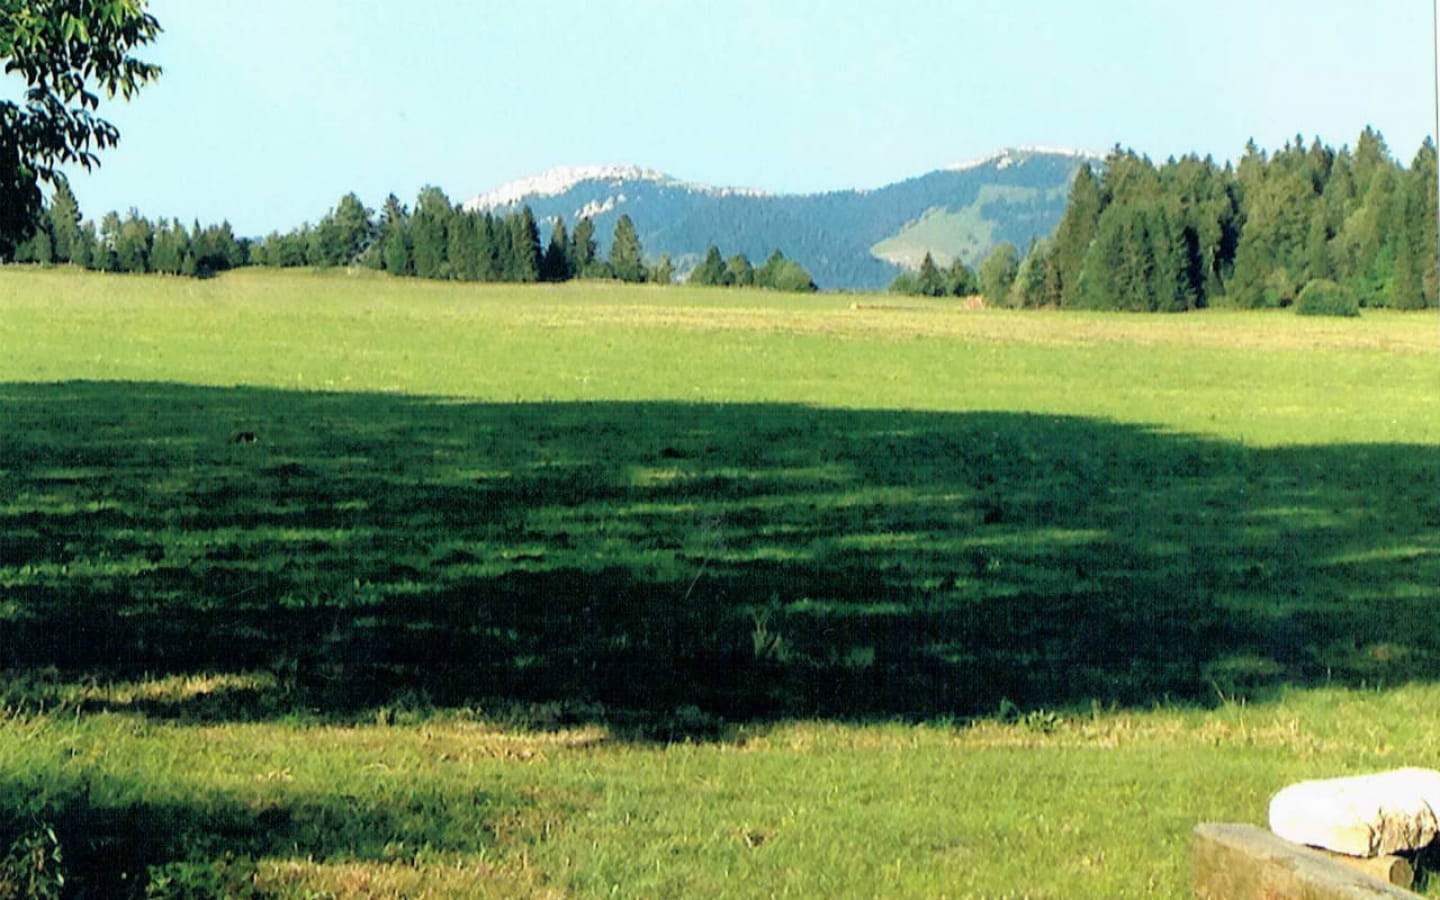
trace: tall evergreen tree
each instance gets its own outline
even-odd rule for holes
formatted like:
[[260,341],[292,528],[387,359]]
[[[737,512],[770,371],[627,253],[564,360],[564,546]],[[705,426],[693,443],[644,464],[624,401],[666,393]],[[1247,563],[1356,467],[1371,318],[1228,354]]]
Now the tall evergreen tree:
[[132,208],[123,222],[118,233],[114,244],[119,272],[142,273],[149,271],[149,256],[153,235],[153,227],[150,222],[141,217],[137,210]]
[[980,266],[978,273],[981,293],[987,305],[996,306],[1004,306],[1019,267],[1019,256],[1017,248],[1009,242],[1003,242],[992,249]]
[[1103,207],[1099,184],[1088,164],[1082,164],[1071,184],[1068,204],[1054,235],[1054,251],[1055,267],[1060,285],[1060,301],[1062,305],[1074,305],[1077,301],[1079,276],[1087,252],[1097,233],[1099,220]]
[[611,246],[609,260],[616,278],[626,282],[643,282],[645,275],[641,244],[633,222],[628,215],[622,214],[617,221]]
[[[945,274],[945,286],[947,294],[959,297],[969,297],[979,292],[978,275],[958,257],[952,261]],[[1058,294],[1054,302],[1058,302]]]
[[931,254],[927,252],[924,257],[917,273],[917,291],[924,296],[937,297],[943,296],[946,292],[945,281]]
[[55,261],[63,263],[72,262],[79,236],[82,217],[77,200],[70,187],[67,179],[59,177],[56,182],[54,194],[48,211],[49,229],[53,237],[53,246]]
[[507,274],[508,280],[527,283],[539,281],[541,271],[542,253],[538,225],[529,206],[524,206],[519,213],[508,217],[512,236],[511,268]]
[[1054,242],[1052,238],[1033,242],[1020,264],[1007,301],[1009,306],[1021,308],[1038,308],[1051,303],[1049,278],[1054,265]]
[[570,267],[568,251],[570,240],[563,218],[557,217],[542,260],[541,275],[543,280],[553,282],[563,282],[573,277]]
[[591,269],[596,260],[598,250],[594,236],[595,232],[593,221],[588,216],[580,218],[575,227],[572,237],[569,255],[570,259],[570,268],[577,277],[589,277]]
[[508,236],[508,230],[503,228],[503,224],[498,222],[493,215],[487,212],[478,216],[476,223],[477,254],[479,266],[479,277],[481,281],[492,282],[501,280],[504,269],[504,261],[502,257],[502,243],[508,246],[509,240],[502,242],[499,232],[503,230]]
[[333,233],[333,265],[354,265],[372,241],[375,229],[371,217],[373,212],[366,208],[357,195],[352,192],[342,196],[333,210],[327,215],[326,220]]
[[181,273],[188,245],[188,239],[183,226],[177,221],[173,220],[167,223],[163,220],[156,225],[155,235],[150,258],[151,270],[162,274],[177,275]]
[[751,261],[742,253],[733,255],[725,261],[725,283],[737,287],[753,287],[755,283],[755,271]]
[[1395,251],[1394,273],[1389,286],[1390,299],[1393,306],[1402,309],[1422,309],[1431,304],[1427,281],[1433,284],[1433,272],[1437,262],[1436,217],[1436,173],[1434,144],[1427,138],[1397,190],[1394,237]]
[[96,268],[94,258],[98,252],[99,241],[94,221],[87,220],[82,222],[75,241],[71,249],[71,260],[73,264],[83,268]]
[[660,260],[652,267],[647,275],[647,281],[657,284],[668,285],[674,281],[675,268],[669,254],[663,254]]
[[448,248],[447,254],[452,278],[463,281],[479,281],[482,273],[481,256],[483,248],[480,241],[480,214],[457,208],[447,230]]
[[95,267],[106,272],[122,272],[116,252],[116,246],[120,239],[123,223],[118,213],[112,210],[104,215],[100,222],[99,235],[97,244],[98,252],[95,259]]
[[721,253],[717,246],[711,245],[707,250],[705,256],[700,263],[691,273],[688,280],[689,284],[699,286],[723,286],[727,284],[726,277],[726,266]]
[[442,190],[432,185],[421,189],[410,223],[410,240],[414,274],[420,278],[449,278],[447,253],[448,249],[448,238],[447,229],[453,214],[452,204]]
[[405,275],[412,274],[408,236],[408,212],[395,194],[391,193],[387,197],[380,213],[376,239],[379,245],[380,267],[394,275]]
[[1256,190],[1247,195],[1247,217],[1236,254],[1234,274],[1226,293],[1234,304],[1244,307],[1276,306],[1290,299],[1278,296],[1277,286],[1284,284],[1297,285],[1306,269],[1306,251],[1312,214],[1318,203],[1311,181],[1298,172],[1291,171],[1265,177]]

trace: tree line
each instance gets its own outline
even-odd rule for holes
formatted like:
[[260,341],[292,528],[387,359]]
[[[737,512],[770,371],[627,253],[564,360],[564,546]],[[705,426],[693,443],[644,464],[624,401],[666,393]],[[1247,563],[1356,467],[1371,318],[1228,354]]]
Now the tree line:
[[43,206],[37,218],[30,223],[27,237],[14,246],[13,261],[43,264],[73,264],[83,268],[111,272],[151,272],[202,277],[249,263],[251,242],[237,238],[228,222],[202,227],[198,221],[188,228],[177,220],[150,221],[133,209],[123,218],[112,210],[97,223],[83,218],[75,197],[64,177],[58,177],[50,204]]
[[[1417,309],[1436,306],[1440,290],[1437,229],[1436,148],[1427,138],[1407,169],[1394,159],[1379,132],[1367,127],[1353,148],[1334,149],[1316,139],[1308,144],[1299,135],[1274,154],[1260,150],[1252,140],[1234,165],[1190,155],[1158,165],[1129,149],[1114,148],[1098,171],[1083,165],[1072,183],[1066,210],[1054,235],[1034,242],[1023,255],[1011,243],[997,246],[981,265],[975,287],[991,305],[1147,311],[1179,311],[1212,306],[1255,308],[1290,306],[1312,283],[1326,295],[1342,294],[1355,306]],[[942,277],[932,262],[898,279],[892,290],[941,295],[959,279]]]
[[[243,265],[321,268],[359,266],[407,277],[482,282],[560,282],[578,278],[669,284],[675,279],[675,266],[667,254],[652,264],[646,262],[636,227],[626,214],[617,219],[607,255],[600,255],[593,221],[581,216],[571,233],[562,217],[554,220],[547,243],[542,243],[539,226],[529,207],[502,214],[469,210],[451,202],[438,187],[423,188],[412,211],[390,194],[377,217],[354,193],[348,193],[318,222],[256,240],[236,238],[229,223],[187,228],[177,221],[151,221],[132,209],[124,219],[112,211],[97,223],[83,219],[74,195],[65,179],[59,179],[52,199],[13,253],[13,262],[74,265],[109,272],[177,274],[203,277]],[[732,258],[738,277],[726,271],[717,281],[691,273],[690,283],[756,286],[791,291],[815,291],[809,272],[777,251],[757,270],[742,256]]]
[[786,258],[777,248],[758,270],[742,252],[725,259],[716,245],[711,245],[699,265],[691,271],[687,281],[689,285],[715,287],[753,287],[792,292],[814,292],[817,288],[809,272],[797,262]]
[[377,216],[350,192],[315,225],[306,224],[286,234],[272,233],[254,246],[253,263],[271,266],[361,266],[401,276],[448,280],[496,282],[556,282],[579,278],[609,278],[634,283],[671,281],[674,269],[667,257],[647,266],[633,221],[625,215],[616,222],[608,256],[599,255],[594,225],[587,216],[578,220],[572,234],[562,218],[554,220],[547,244],[541,241],[540,227],[528,206],[504,215],[470,210],[451,202],[441,189],[431,186],[421,190],[412,211],[391,193]]

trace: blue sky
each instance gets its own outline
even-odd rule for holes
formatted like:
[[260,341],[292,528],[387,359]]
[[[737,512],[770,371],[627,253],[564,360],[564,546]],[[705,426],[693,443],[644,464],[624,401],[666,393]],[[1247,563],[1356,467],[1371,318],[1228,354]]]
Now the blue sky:
[[483,0],[150,0],[166,32],[143,56],[165,66],[165,76],[130,103],[104,107],[124,136],[97,172],[72,179],[86,216],[137,206],[145,215],[232,222],[239,233],[257,235],[317,219],[348,190],[375,207],[392,190],[408,203],[424,184],[436,184],[457,200],[556,165],[636,163],[691,180],[788,192],[877,186],[1015,144],[1067,145],[1102,151],[1118,142],[1159,159],[1192,151],[1232,159],[1250,136],[1269,149],[1300,132],[1339,146],[1373,124],[1405,163],[1435,126],[1431,0],[1099,0],[1095,1],[762,0],[542,0],[499,4]]

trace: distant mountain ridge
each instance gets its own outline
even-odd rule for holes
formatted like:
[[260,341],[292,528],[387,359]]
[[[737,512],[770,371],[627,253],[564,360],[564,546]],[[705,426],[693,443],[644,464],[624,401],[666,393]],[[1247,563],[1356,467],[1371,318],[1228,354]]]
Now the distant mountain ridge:
[[758,265],[776,248],[805,266],[824,289],[873,289],[885,286],[904,267],[916,267],[927,251],[943,264],[957,257],[974,266],[998,243],[1009,241],[1023,249],[1032,238],[1051,234],[1063,213],[1071,179],[1083,163],[1100,161],[1095,154],[1064,148],[1011,148],[880,188],[811,194],[771,194],[756,189],[696,184],[635,165],[562,167],[509,183],[467,200],[466,209],[501,212],[528,205],[541,223],[562,217],[571,229],[581,216],[591,216],[604,250],[616,218],[627,213],[637,227],[647,258],[669,254],[682,272],[696,263],[712,243],[727,256],[742,252]]

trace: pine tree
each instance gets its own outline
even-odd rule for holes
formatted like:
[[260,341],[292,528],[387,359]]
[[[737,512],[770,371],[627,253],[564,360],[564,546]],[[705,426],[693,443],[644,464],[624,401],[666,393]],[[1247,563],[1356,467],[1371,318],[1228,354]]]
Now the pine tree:
[[617,221],[611,246],[609,260],[616,278],[625,282],[643,282],[645,275],[641,244],[633,222],[628,215],[622,214]]
[[711,245],[702,261],[691,273],[688,279],[689,284],[699,286],[723,286],[727,284],[726,277],[726,266],[718,247]]
[[647,281],[657,284],[668,285],[673,282],[675,271],[674,265],[669,254],[663,254],[658,263],[652,267],[647,275]]
[[1018,269],[1007,300],[1007,305],[1020,308],[1037,308],[1050,303],[1048,278],[1053,265],[1054,247],[1053,238],[1039,241],[1033,241]]
[[80,227],[82,218],[78,203],[70,187],[67,179],[61,177],[56,180],[55,192],[47,214],[49,223],[49,229],[53,237],[53,247],[55,260],[62,263],[73,262],[76,244],[80,238]]
[[354,265],[371,242],[374,234],[374,227],[370,212],[353,192],[343,196],[315,230],[323,235],[319,241],[322,248],[323,262],[317,263],[323,265]]
[[942,296],[946,293],[944,279],[931,254],[927,251],[918,270],[916,286],[919,293],[925,296],[936,297]]
[[188,244],[188,238],[182,225],[177,221],[166,222],[162,220],[157,224],[150,258],[151,270],[163,274],[180,275]]
[[377,239],[380,251],[379,255],[381,267],[386,271],[394,275],[407,275],[411,273],[410,257],[407,234],[409,216],[407,211],[396,195],[392,193],[387,198],[380,214]]
[[497,234],[497,220],[488,212],[477,217],[475,238],[477,243],[477,255],[479,267],[479,281],[492,282],[501,280],[503,269],[503,261],[501,255],[501,241]]
[[957,257],[945,273],[945,293],[957,297],[968,297],[978,293],[979,289],[978,277],[975,272]]
[[597,256],[597,245],[594,237],[595,231],[593,221],[588,217],[581,217],[577,223],[572,237],[569,255],[569,267],[576,277],[591,277],[591,270]]
[[76,240],[71,249],[71,259],[72,263],[83,268],[91,268],[95,266],[94,259],[97,252],[98,238],[94,222],[86,220],[81,225]]
[[393,275],[400,276],[409,276],[415,274],[412,263],[407,220],[396,221],[387,231],[382,246],[383,269]]
[[529,283],[538,281],[541,273],[542,253],[538,226],[529,206],[525,206],[518,214],[509,217],[509,223],[512,234],[512,267],[508,274],[511,281]]
[[481,216],[458,208],[447,229],[448,247],[447,253],[452,277],[462,281],[478,281],[481,277],[481,248],[479,238]]
[[1394,275],[1388,287],[1392,305],[1400,309],[1422,309],[1431,304],[1425,284],[1436,263],[1437,250],[1435,208],[1436,186],[1435,149],[1428,137],[1404,177],[1397,193],[1394,236],[1395,250]]
[[409,226],[413,272],[417,277],[435,279],[449,277],[447,253],[448,249],[448,225],[453,215],[453,208],[448,198],[438,187],[426,186],[420,192]]
[[1087,252],[1096,235],[1103,204],[1098,183],[1088,163],[1080,167],[1071,185],[1068,204],[1055,233],[1054,260],[1060,284],[1060,303],[1069,306],[1077,304],[1079,275]]
[[1387,306],[1391,300],[1387,285],[1393,279],[1396,246],[1393,236],[1400,176],[1395,165],[1387,164],[1375,169],[1358,207],[1346,218],[1343,228],[1335,240],[1339,272],[1344,276],[1343,284],[1351,288],[1364,306]]
[[780,250],[775,249],[765,263],[755,271],[755,286],[773,290],[791,292],[813,292],[818,290],[809,272],[800,264],[786,258]]
[[[1278,306],[1285,298],[1277,296],[1276,285],[1295,284],[1305,272],[1311,217],[1319,203],[1310,180],[1299,173],[1291,171],[1265,177],[1255,192],[1247,195],[1247,217],[1237,250],[1233,277],[1226,292],[1233,303],[1243,307]],[[1274,274],[1282,268],[1285,273],[1283,278]]]
[[117,272],[121,271],[115,249],[123,224],[117,212],[111,211],[101,218],[95,260],[95,267],[105,272]]
[[570,240],[563,218],[557,217],[542,260],[541,276],[544,281],[561,282],[568,280],[574,276],[570,269],[568,251]]
[[743,254],[735,254],[725,261],[725,282],[731,286],[740,287],[753,287],[755,283],[755,270],[748,258]]
[[987,305],[994,306],[1004,305],[1017,273],[1019,264],[1019,256],[1017,248],[1009,242],[1003,242],[993,248],[981,264],[978,273],[981,293]]

